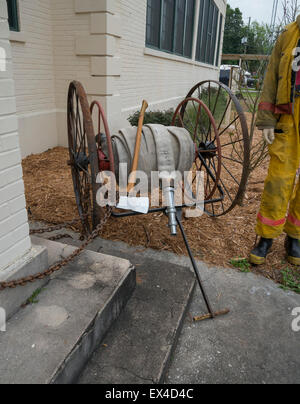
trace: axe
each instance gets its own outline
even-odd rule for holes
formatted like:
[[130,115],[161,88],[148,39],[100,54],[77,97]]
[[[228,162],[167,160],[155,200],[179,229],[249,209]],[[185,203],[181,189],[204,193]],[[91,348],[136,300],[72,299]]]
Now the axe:
[[[136,183],[136,172],[138,168],[140,153],[142,137],[142,132],[145,114],[148,107],[148,103],[144,99],[140,113],[137,131],[136,141],[133,162],[129,179],[129,183],[127,187],[128,195],[132,190]],[[118,206],[119,209],[130,210],[141,213],[148,213],[149,207],[149,198],[136,198],[126,196],[128,197],[121,197]]]

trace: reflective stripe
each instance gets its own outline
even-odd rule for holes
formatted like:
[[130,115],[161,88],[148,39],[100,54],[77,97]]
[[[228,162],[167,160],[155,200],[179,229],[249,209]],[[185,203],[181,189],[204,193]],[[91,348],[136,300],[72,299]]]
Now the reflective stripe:
[[290,214],[288,216],[288,221],[294,225],[298,227],[300,227],[300,220],[299,220],[295,218]]
[[258,109],[261,111],[266,111],[273,112],[274,114],[275,109],[275,105],[267,102],[261,102],[259,105]]
[[266,111],[271,112],[277,114],[292,114],[293,112],[293,105],[292,103],[277,105],[275,105],[271,103],[265,102],[261,102],[259,105],[258,109],[261,111]]
[[285,218],[283,219],[277,220],[277,221],[266,218],[261,215],[261,213],[259,213],[258,216],[258,220],[265,225],[267,225],[273,227],[280,226],[285,224],[286,220]]

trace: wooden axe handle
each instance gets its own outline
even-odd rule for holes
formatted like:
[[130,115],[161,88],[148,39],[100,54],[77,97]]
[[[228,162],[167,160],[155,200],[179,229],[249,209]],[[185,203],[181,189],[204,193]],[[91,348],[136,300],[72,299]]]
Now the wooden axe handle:
[[140,152],[142,137],[142,132],[145,114],[146,111],[148,107],[148,103],[144,99],[140,113],[138,125],[136,141],[134,155],[133,163],[131,171],[130,182],[128,185],[128,193],[134,188],[136,181],[136,176],[135,174],[138,168],[138,167]]

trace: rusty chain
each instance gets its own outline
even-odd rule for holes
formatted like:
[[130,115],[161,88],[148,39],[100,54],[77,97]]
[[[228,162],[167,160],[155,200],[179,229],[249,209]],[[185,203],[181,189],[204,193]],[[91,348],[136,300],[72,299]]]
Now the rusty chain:
[[[35,229],[30,231],[30,233],[31,235],[49,233],[61,230],[74,225],[82,221],[82,219],[74,219],[73,221],[67,222],[66,222],[62,224],[51,226],[47,228]],[[84,218],[89,215],[84,215],[83,218]]]
[[[38,280],[41,280],[59,271],[71,262],[82,253],[85,248],[97,237],[107,223],[111,216],[113,208],[109,207],[100,223],[79,248],[74,251],[71,255],[57,263],[49,267],[46,271],[38,273],[34,275],[28,276],[20,279],[7,282],[0,282],[0,291],[7,289],[14,289],[20,286],[25,286],[29,283],[32,283]],[[81,219],[76,219],[71,222],[67,223],[63,225],[55,226],[44,229],[33,230],[30,234],[41,234],[47,232],[51,232],[55,230],[59,230],[67,226],[77,223]]]

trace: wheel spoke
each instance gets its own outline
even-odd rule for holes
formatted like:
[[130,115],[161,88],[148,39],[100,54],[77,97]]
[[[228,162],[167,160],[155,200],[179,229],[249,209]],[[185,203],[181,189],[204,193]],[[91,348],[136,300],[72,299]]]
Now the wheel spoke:
[[218,128],[219,131],[221,127],[223,122],[228,110],[230,105],[232,101],[231,97],[229,101],[230,102],[228,102],[225,110],[219,125]]
[[235,159],[227,157],[223,155],[222,158],[223,159],[224,159],[237,163],[241,165],[242,164],[244,163],[241,161],[239,161]]
[[228,169],[222,161],[222,165],[225,169],[235,182],[239,187],[240,184],[239,183],[233,175]]
[[228,196],[232,203],[233,203],[233,200],[230,193],[229,192],[222,179],[220,177],[220,181]]
[[227,131],[239,118],[239,116],[237,116],[221,133],[219,133],[220,138],[221,136],[221,135]]
[[199,105],[199,107],[196,120],[196,126],[194,136],[194,141],[196,141],[196,139],[198,136],[197,137],[198,133],[198,130],[199,122],[201,114],[201,105]]
[[235,145],[234,144],[243,142],[243,139],[239,139],[239,140],[234,141],[220,146],[223,148],[224,148],[231,145]]

